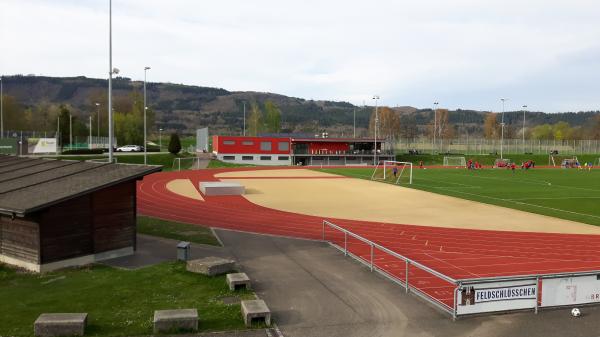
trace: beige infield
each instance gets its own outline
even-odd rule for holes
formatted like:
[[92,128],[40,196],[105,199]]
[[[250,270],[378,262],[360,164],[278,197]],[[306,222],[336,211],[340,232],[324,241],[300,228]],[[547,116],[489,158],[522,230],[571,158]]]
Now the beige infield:
[[166,184],[166,189],[173,193],[189,198],[201,201],[204,201],[203,197],[193,184],[189,179],[176,179],[171,181]]
[[234,180],[230,177],[244,178],[236,181],[245,186],[247,191],[245,198],[258,205],[283,211],[323,217],[389,223],[443,227],[489,230],[582,234],[600,234],[600,227],[477,202],[437,194],[374,181],[350,178],[329,179],[337,175],[302,169],[280,170],[238,171],[215,175],[223,181]]

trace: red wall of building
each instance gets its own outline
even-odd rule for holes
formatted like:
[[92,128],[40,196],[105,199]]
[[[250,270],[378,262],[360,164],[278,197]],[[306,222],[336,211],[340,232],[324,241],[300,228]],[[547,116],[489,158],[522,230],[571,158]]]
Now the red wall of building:
[[[263,153],[268,154],[290,154],[291,152],[290,138],[253,137],[233,136],[213,136],[213,151],[222,154],[259,154]],[[271,142],[271,150],[261,150],[261,142]],[[279,142],[287,143],[287,150],[279,150]]]

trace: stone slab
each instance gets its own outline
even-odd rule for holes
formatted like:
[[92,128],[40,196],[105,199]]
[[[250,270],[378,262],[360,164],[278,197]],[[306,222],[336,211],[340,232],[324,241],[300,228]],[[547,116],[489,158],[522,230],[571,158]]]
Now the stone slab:
[[246,289],[251,289],[251,283],[249,278],[246,273],[231,273],[226,275],[226,281],[229,286],[230,290],[236,290],[236,287],[242,286]]
[[174,310],[155,310],[153,320],[154,328],[154,333],[172,332],[181,330],[194,331],[198,331],[198,314],[197,309],[178,309]]
[[235,182],[200,182],[199,185],[200,191],[206,196],[234,195],[243,195],[245,192],[245,187],[239,183]]
[[46,313],[39,316],[34,323],[34,335],[40,337],[69,336],[84,336],[88,313]]
[[247,327],[251,327],[252,319],[259,318],[264,319],[266,325],[270,327],[271,321],[271,313],[265,302],[262,300],[247,300],[241,302],[242,313],[245,324]]
[[189,272],[204,274],[204,275],[213,276],[227,273],[233,271],[235,267],[235,261],[218,257],[206,257],[204,258],[187,261],[186,268]]

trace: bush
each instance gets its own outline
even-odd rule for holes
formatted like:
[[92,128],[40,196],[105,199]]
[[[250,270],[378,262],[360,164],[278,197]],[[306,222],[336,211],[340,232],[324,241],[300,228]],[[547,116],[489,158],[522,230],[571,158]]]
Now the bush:
[[105,150],[101,149],[72,149],[74,150],[70,150],[62,151],[62,154],[67,155],[75,155],[94,154],[103,154]]
[[174,155],[176,155],[180,152],[182,147],[181,144],[178,134],[175,133],[171,134],[171,135],[168,147],[168,151]]

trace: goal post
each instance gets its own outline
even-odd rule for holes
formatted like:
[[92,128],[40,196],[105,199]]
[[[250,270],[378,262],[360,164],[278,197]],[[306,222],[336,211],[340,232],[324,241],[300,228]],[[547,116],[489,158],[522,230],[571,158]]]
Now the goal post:
[[463,156],[444,156],[443,166],[454,167],[466,167],[466,158]]
[[572,155],[564,155],[562,156],[550,154],[549,157],[549,166],[558,167],[568,167],[573,166],[574,163],[578,161],[577,157]]
[[200,169],[200,158],[198,157],[186,157],[182,158],[175,158],[172,165],[172,169],[174,170],[181,171],[182,169],[186,170],[196,170]]
[[412,162],[390,161],[382,161],[377,164],[372,174],[371,180],[383,181],[395,184],[405,183],[412,184],[413,174],[413,166]]

